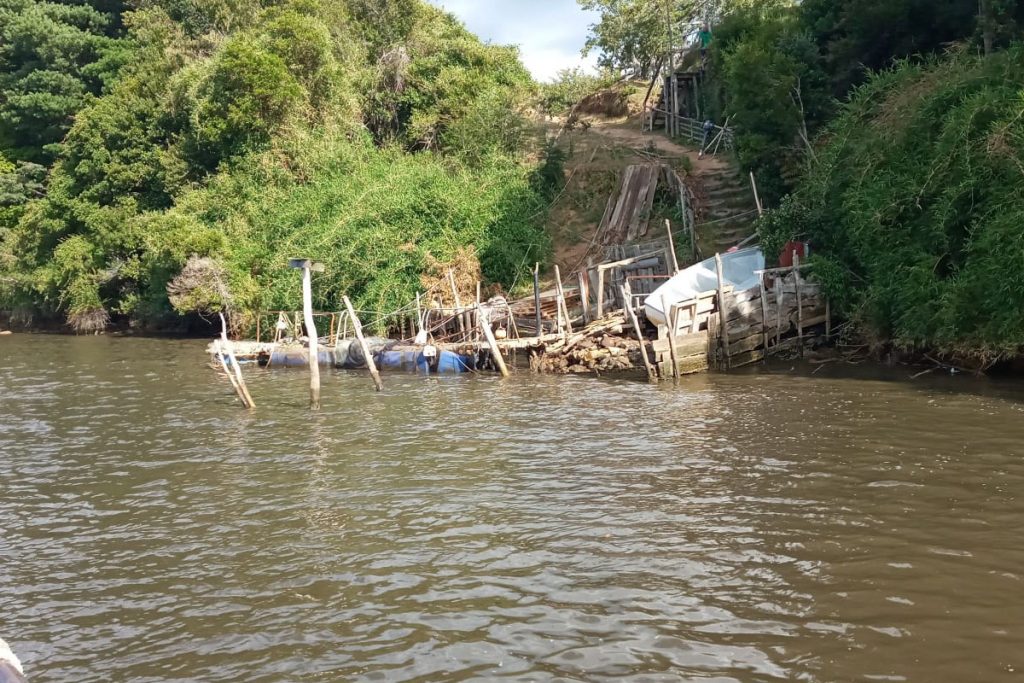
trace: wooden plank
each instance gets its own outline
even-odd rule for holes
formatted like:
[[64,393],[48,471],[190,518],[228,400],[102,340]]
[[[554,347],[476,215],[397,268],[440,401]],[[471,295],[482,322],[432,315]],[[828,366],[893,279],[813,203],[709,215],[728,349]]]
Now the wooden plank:
[[681,357],[677,364],[678,371],[680,375],[688,375],[703,372],[708,369],[708,364],[706,351],[699,354]]
[[734,356],[732,359],[732,366],[735,368],[741,367],[761,361],[765,359],[765,351],[761,349],[758,349]]
[[[673,340],[678,356],[685,356],[706,353],[708,342],[708,333],[706,331],[693,334],[682,335],[676,336]],[[652,348],[657,353],[671,353],[669,337],[652,342]]]
[[643,237],[647,235],[651,216],[659,182],[660,172],[660,167],[653,167],[651,172],[645,199],[641,206],[641,211],[638,217],[639,220],[637,233],[639,237]]
[[734,340],[730,345],[729,352],[730,357],[737,356],[762,347],[763,339],[760,333],[738,340]]

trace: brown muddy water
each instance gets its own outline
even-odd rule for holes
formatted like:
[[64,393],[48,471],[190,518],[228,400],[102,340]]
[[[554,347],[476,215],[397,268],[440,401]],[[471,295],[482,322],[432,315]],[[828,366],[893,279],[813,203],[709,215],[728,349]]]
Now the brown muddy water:
[[259,408],[251,415],[237,406],[227,385],[204,365],[203,342],[14,335],[0,340],[0,633],[21,657],[32,682],[266,681],[1013,681],[1024,671],[1024,385],[935,376],[908,383],[906,369],[853,377],[832,365],[815,375],[787,365],[742,374],[697,376],[676,386],[534,376],[431,378],[386,374],[386,392],[377,396],[365,374],[327,373],[322,414],[308,414],[304,373],[247,371]]

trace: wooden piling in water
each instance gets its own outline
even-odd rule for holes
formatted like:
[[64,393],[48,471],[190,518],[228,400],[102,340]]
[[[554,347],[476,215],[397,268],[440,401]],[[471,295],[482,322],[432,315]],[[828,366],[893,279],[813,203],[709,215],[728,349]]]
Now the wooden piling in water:
[[765,359],[768,359],[769,339],[767,315],[768,317],[767,293],[764,284],[765,275],[760,272],[758,283],[761,303],[762,317],[762,336],[765,355]]
[[716,253],[715,259],[718,283],[718,306],[720,315],[721,335],[723,354],[723,361],[726,369],[731,368],[728,317],[728,307],[725,298],[724,287],[724,277],[722,260],[720,254]]
[[[222,323],[220,351],[219,355],[224,371],[244,406],[249,409],[256,408],[255,404],[247,388],[237,360],[232,351],[230,342],[228,338],[226,320],[223,313],[219,313],[220,319]],[[230,361],[231,369],[229,370],[227,361]]]
[[383,384],[371,352],[363,334],[361,322],[360,322],[348,297],[344,295],[343,300],[353,323],[353,328],[358,341],[365,357],[367,365],[376,388],[377,393],[383,391]]
[[303,311],[304,321],[307,333],[310,376],[310,409],[316,411],[320,409],[320,393],[321,389],[319,367],[319,361],[318,338],[313,314],[311,286],[311,262],[307,262],[302,271]]
[[[649,378],[649,380],[657,379],[655,370],[647,356],[646,345],[638,319],[631,306],[626,306],[627,313],[631,321],[640,346],[640,353]],[[628,301],[627,294],[623,285],[621,293],[624,299]]]
[[797,322],[799,353],[802,358],[804,354],[804,332],[803,325],[802,294],[800,268],[800,259],[799,254],[794,254],[794,271],[797,306]]
[[502,356],[491,328],[489,319],[484,313],[481,307],[477,306],[478,322],[490,349],[493,358],[503,378],[509,377],[509,372]]
[[668,339],[673,378],[678,379],[679,375],[678,357],[676,352],[675,337],[677,320],[674,314],[675,307],[670,307],[664,293],[661,298],[662,306],[668,330]]

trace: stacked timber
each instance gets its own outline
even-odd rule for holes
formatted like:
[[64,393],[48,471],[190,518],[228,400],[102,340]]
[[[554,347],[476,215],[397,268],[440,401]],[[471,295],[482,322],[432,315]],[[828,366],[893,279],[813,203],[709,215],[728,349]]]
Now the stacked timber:
[[625,371],[643,367],[640,343],[626,336],[628,327],[624,315],[619,313],[595,322],[577,333],[544,346],[532,360],[531,367],[536,372],[563,374]]

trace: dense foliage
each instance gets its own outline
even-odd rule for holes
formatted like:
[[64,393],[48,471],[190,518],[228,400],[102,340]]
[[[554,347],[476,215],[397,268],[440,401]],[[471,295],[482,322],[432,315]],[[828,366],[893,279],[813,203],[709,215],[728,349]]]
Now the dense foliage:
[[892,340],[903,347],[932,347],[989,358],[1021,354],[1024,344],[1024,48],[1017,47],[988,57],[961,55],[924,64],[905,63],[876,74],[857,89],[836,120],[827,127],[817,160],[796,193],[765,221],[761,230],[773,245],[792,237],[810,238],[819,256],[819,274],[842,309],[877,340]]
[[411,301],[427,262],[450,259],[458,250],[473,246],[488,280],[508,286],[529,263],[546,258],[549,246],[541,228],[547,198],[534,137],[520,114],[534,87],[514,49],[481,44],[452,17],[417,0],[156,1],[130,12],[114,3],[62,4],[32,0],[0,0],[0,278],[0,308],[44,316],[65,315],[77,329],[102,328],[112,316],[143,325],[168,326],[178,315],[168,299],[167,285],[192,257],[207,259],[226,280],[226,298],[176,297],[190,308],[249,310],[296,307],[299,284],[284,259],[298,255],[325,261],[329,268],[316,285],[319,306],[336,309],[341,292],[371,310],[390,310]]
[[[791,238],[809,239],[817,259],[816,276],[824,282],[838,307],[872,340],[913,348],[929,348],[990,359],[1024,353],[1024,48],[1019,45],[1024,27],[1024,4],[1013,0],[765,0],[716,3],[712,40],[703,83],[704,110],[721,123],[727,116],[736,127],[739,163],[755,172],[763,198],[774,207],[759,224],[764,249],[771,257]],[[665,26],[633,24],[646,38],[615,31],[624,10],[635,4],[595,2],[605,13],[591,40],[610,53],[605,59],[621,65],[635,60],[633,47],[666,34]]]

